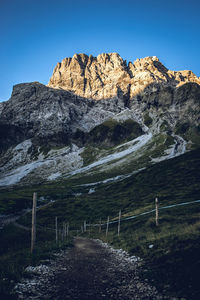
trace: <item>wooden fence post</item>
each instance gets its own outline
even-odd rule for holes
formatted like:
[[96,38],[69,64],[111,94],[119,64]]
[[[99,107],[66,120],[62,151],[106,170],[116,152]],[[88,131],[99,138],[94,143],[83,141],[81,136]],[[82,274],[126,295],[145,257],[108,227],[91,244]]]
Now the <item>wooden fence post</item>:
[[66,240],[66,223],[64,221],[64,237]]
[[106,234],[106,238],[108,234],[109,224],[109,215],[107,221]]
[[87,227],[86,223],[86,219],[84,222],[84,232],[88,231],[87,230],[86,225]]
[[32,224],[31,239],[31,252],[32,254],[35,246],[36,238],[36,214],[37,198],[37,194],[35,191],[33,194],[33,200],[32,215]]
[[158,222],[159,218],[158,205],[158,198],[155,198],[155,203],[156,217],[156,226],[160,225],[159,224],[159,220]]
[[99,232],[100,234],[101,232],[101,217],[100,219]]
[[56,244],[58,241],[58,228],[57,217],[55,217],[55,226],[56,240]]
[[119,214],[118,227],[118,236],[119,238],[120,231],[120,227],[121,215],[121,211],[120,209]]

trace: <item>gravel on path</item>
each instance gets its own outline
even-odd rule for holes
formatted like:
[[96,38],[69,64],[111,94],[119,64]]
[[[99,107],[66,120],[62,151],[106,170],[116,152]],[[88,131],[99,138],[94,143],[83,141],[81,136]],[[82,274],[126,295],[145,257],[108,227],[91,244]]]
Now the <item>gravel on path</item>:
[[64,300],[64,299],[95,300],[101,299],[128,300],[133,300],[138,299],[142,300],[159,299],[168,299],[170,298],[160,296],[154,287],[150,286],[147,281],[142,281],[138,275],[138,271],[140,264],[140,259],[136,257],[131,257],[125,252],[121,250],[115,250],[107,245],[98,240],[94,240],[83,238],[76,238],[74,241],[74,248],[58,253],[53,261],[50,260],[48,264],[35,267],[28,267],[27,270],[28,277],[24,279],[16,285],[15,290],[19,299],[24,299],[28,300],[35,299]]

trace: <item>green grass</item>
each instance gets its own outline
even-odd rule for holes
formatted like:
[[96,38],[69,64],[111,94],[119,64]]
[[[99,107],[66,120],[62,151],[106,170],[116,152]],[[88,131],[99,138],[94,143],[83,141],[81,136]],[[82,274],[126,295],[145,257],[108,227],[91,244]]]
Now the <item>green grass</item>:
[[[126,174],[147,166],[151,166],[151,158],[162,156],[167,147],[173,144],[173,138],[164,133],[156,136],[140,150],[137,151],[133,154],[128,154],[123,164],[118,163],[118,160],[112,161],[108,169],[104,170],[100,166],[93,169],[89,172],[78,174],[70,178],[57,180],[52,182],[43,182],[40,184],[36,184],[24,186],[17,186],[10,188],[4,188],[0,189],[0,214],[6,214],[22,210],[24,208],[31,207],[32,203],[32,195],[34,191],[38,191],[39,196],[43,196],[47,201],[50,199],[56,199],[65,198],[73,192],[79,192],[79,188],[74,188],[75,185],[86,183],[99,181],[116,176],[120,174]],[[88,146],[82,154],[85,166],[98,158],[99,157],[111,154],[122,149],[113,147],[108,150],[104,149],[100,149]]]
[[67,242],[67,240],[63,242],[55,243],[55,233],[50,231],[44,230],[37,230],[37,239],[36,246],[32,255],[30,251],[31,236],[30,232],[23,229],[18,228],[11,224],[11,225],[4,227],[4,229],[0,231],[0,238],[1,242],[0,253],[0,293],[1,299],[7,299],[15,283],[19,280],[24,273],[25,268],[29,265],[35,265],[39,264],[41,260],[45,260],[54,257],[52,252],[68,247],[72,245],[72,241],[71,236]]
[[[200,299],[199,279],[200,273],[200,259],[199,255],[200,241],[200,203],[165,210],[160,211],[159,226],[156,228],[154,214],[146,216],[140,217],[131,221],[121,222],[121,232],[119,238],[117,235],[117,224],[110,226],[108,238],[105,237],[105,226],[100,236],[105,241],[107,241],[116,248],[123,248],[133,255],[137,255],[143,259],[141,276],[149,279],[152,284],[155,285],[162,294],[174,297],[183,297],[192,300]],[[96,229],[94,235],[99,237]],[[153,244],[153,248],[148,247]]]
[[97,146],[100,148],[104,147],[105,148],[110,148],[110,146],[118,145],[119,144],[133,139],[141,135],[143,132],[139,124],[133,120],[129,119],[125,121],[119,122],[115,120],[110,119],[97,126],[88,133],[87,141],[87,145],[89,144],[93,146]]
[[85,166],[95,161],[96,160],[97,160],[99,153],[99,149],[91,146],[87,146],[89,147],[86,147],[84,151],[81,154],[82,159],[83,157],[83,166]]
[[[15,194],[19,196],[15,203],[21,202],[20,193],[31,205],[32,192],[37,191],[39,196],[54,197],[57,201],[45,208],[41,208],[37,213],[37,225],[54,228],[55,217],[58,216],[59,227],[62,227],[62,221],[70,222],[70,229],[79,229],[85,219],[89,223],[97,222],[101,218],[106,221],[108,215],[112,219],[116,218],[121,208],[123,216],[134,215],[153,209],[155,196],[159,198],[160,206],[200,199],[199,173],[200,165],[200,153],[198,149],[176,158],[150,166],[139,173],[119,182],[113,182],[97,186],[94,193],[88,194],[90,187],[80,186],[80,184],[101,180],[102,174],[94,174],[87,177],[74,177],[64,180],[31,187],[18,188],[14,191],[8,191],[7,197],[9,201],[9,194],[13,200]],[[191,299],[198,299],[200,290],[197,283],[200,267],[199,262],[200,204],[193,204],[189,206],[182,206],[172,209],[160,211],[160,224],[158,228],[155,226],[154,215],[147,215],[128,222],[122,222],[120,239],[117,235],[117,225],[110,226],[108,241],[116,247],[121,247],[127,250],[132,254],[141,256],[144,260],[144,269],[143,276],[150,278],[159,290],[171,295]],[[25,266],[34,262],[30,255],[30,234],[20,229],[14,229],[11,225],[2,230],[0,237],[3,245],[0,251],[0,262],[3,269],[1,273],[3,291],[10,288],[7,282],[13,280],[17,280],[23,272]],[[39,231],[38,242],[40,256],[45,254],[45,246],[49,250],[48,239]],[[31,223],[31,214],[27,214],[18,221],[29,227]],[[105,239],[105,227],[104,232],[100,237]],[[21,268],[21,260],[24,256],[24,263]],[[74,197],[73,193],[83,193]],[[148,248],[150,244],[154,245],[153,249]],[[50,233],[49,244],[53,238]],[[94,237],[99,237],[96,232]],[[10,279],[5,282],[4,278]]]
[[[164,133],[155,136],[141,149],[129,154],[125,157],[121,159],[117,159],[112,161],[105,166],[98,166],[93,168],[89,171],[75,175],[70,180],[78,182],[85,183],[98,181],[117,176],[117,175],[122,174],[127,174],[139,169],[152,165],[152,158],[162,157],[166,155],[165,150],[175,143],[174,138],[166,133]],[[86,148],[82,155],[84,160],[84,164],[90,163],[102,157],[121,151],[125,150],[129,147],[126,145],[119,147],[113,147],[108,150],[95,148],[90,147]]]
[[199,147],[200,143],[200,125],[196,126],[191,126],[191,124],[187,122],[185,123],[177,123],[176,127],[175,128],[175,133],[179,134],[187,141],[192,141],[193,145],[192,143],[191,148],[195,149],[195,148]]

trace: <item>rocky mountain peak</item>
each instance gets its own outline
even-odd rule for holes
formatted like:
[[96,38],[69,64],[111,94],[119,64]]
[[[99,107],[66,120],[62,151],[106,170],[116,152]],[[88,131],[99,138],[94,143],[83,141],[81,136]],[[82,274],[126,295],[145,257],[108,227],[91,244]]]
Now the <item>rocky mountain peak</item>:
[[149,56],[144,58],[138,59],[132,64],[130,62],[129,66],[131,69],[131,65],[133,67],[135,72],[146,71],[148,70],[149,71],[153,73],[160,73],[160,77],[161,76],[169,71],[168,70],[159,60],[156,56]]
[[127,82],[131,79],[128,71],[126,62],[121,58],[119,54],[115,53],[104,53],[95,57],[84,54],[76,54],[71,58],[65,58],[62,62],[57,64],[54,70],[53,75],[50,80],[48,86],[55,88],[61,88],[72,92],[80,96],[88,98],[97,99],[102,99],[111,98],[118,94],[118,88],[122,88],[123,92],[127,92]]
[[107,64],[105,63],[109,63],[109,62],[113,64],[113,66],[120,66],[124,65],[124,61],[125,62],[118,53],[103,53],[97,56],[97,62]]
[[52,76],[48,84],[49,87],[71,91],[71,92],[82,97],[89,98],[97,100],[111,98],[121,95],[126,98],[132,99],[138,94],[142,92],[147,86],[150,86],[155,83],[162,83],[169,86],[176,87],[188,82],[195,82],[200,84],[199,78],[191,71],[170,71],[162,64],[156,56],[149,56],[144,58],[138,59],[133,63],[129,62],[128,64],[118,53],[103,53],[95,57],[80,53],[82,54],[76,54],[71,58],[65,58],[62,62],[57,64],[55,68]]
[[[186,143],[189,148],[200,144],[199,130],[199,121],[200,81],[192,71],[170,71],[162,64],[156,56],[142,58],[128,64],[118,53],[103,53],[95,57],[81,53],[65,59],[56,65],[48,87],[37,82],[18,84],[14,86],[11,98],[6,102],[0,104],[0,173],[0,186],[14,184],[22,179],[23,183],[44,180],[51,180],[84,167],[86,163],[94,161],[97,153],[100,163],[109,161],[113,154],[103,158],[105,153],[110,153],[108,149],[122,144],[122,154],[126,156],[128,152],[123,148],[127,141],[133,140],[133,144],[129,144],[131,150],[150,142],[147,149],[152,152],[157,146],[157,136],[160,135],[160,144],[163,151],[157,161],[173,157],[184,152]],[[148,153],[149,157],[154,157],[154,152]],[[99,153],[103,146],[106,152]],[[166,143],[163,149],[164,137]],[[116,153],[118,159],[118,147]]]

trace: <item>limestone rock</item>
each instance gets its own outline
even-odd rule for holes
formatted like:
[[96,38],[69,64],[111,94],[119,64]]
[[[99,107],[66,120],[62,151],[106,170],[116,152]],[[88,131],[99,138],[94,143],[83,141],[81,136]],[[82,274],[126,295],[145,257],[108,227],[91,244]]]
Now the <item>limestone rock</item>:
[[102,99],[106,99],[119,96],[131,99],[150,85],[151,85],[153,89],[153,84],[160,83],[166,84],[173,87],[177,87],[188,82],[194,82],[200,84],[199,78],[191,71],[170,71],[162,64],[156,56],[138,59],[133,63],[128,63],[120,57],[120,55],[116,53],[104,53],[95,57],[82,54],[76,54],[71,58],[65,58],[62,62],[57,64],[55,68],[52,76],[48,84],[49,87],[68,90],[80,96],[97,100]]
[[14,86],[11,99],[3,103],[0,115],[0,152],[6,150],[9,146],[18,144],[29,138],[33,138],[43,144],[48,142],[52,145],[68,145],[74,133],[78,130],[89,132],[91,129],[120,112],[124,109],[124,102],[118,98],[112,99],[108,102],[103,101],[99,102],[82,98],[64,90],[58,90],[47,87],[37,82],[25,83]]
[[71,172],[83,166],[82,154],[88,163],[88,153],[93,153],[91,149],[102,148],[108,149],[139,137],[145,140],[163,133],[172,136],[172,140],[176,134],[180,135],[177,139],[178,150],[172,153],[184,153],[187,141],[190,148],[200,146],[200,131],[199,127],[200,113],[200,80],[190,71],[171,72],[161,63],[157,57],[147,57],[128,64],[117,53],[102,54],[97,57],[87,56],[83,54],[78,54],[64,60],[56,66],[48,87],[37,82],[19,84],[14,86],[11,98],[7,101],[0,104],[0,185],[14,184],[14,182],[31,183],[45,179],[52,180],[67,172]]

